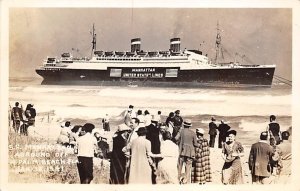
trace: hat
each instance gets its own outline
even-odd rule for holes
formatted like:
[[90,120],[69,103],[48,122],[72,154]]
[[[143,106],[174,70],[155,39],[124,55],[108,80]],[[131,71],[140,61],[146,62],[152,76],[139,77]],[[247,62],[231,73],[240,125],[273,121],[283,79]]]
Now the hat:
[[94,125],[90,123],[86,123],[86,125],[85,123],[82,129],[84,129],[85,132],[92,132],[92,130],[96,127]]
[[213,115],[211,118],[211,121],[216,121],[216,120]]
[[199,133],[204,135],[205,131],[204,133],[204,129],[200,128],[196,128],[196,133]]
[[268,132],[267,131],[263,131],[262,133],[261,131],[260,138],[262,140],[267,140],[268,136]]
[[180,110],[176,110],[175,113],[176,114],[180,114]]
[[118,126],[117,132],[118,131],[119,132],[124,131],[128,131],[132,129],[125,124],[121,124],[119,125]]
[[191,127],[192,125],[191,120],[190,119],[186,119],[183,124],[185,127]]
[[235,130],[231,130],[229,131],[228,131],[226,135],[229,136],[231,134],[235,135],[236,137],[237,132]]

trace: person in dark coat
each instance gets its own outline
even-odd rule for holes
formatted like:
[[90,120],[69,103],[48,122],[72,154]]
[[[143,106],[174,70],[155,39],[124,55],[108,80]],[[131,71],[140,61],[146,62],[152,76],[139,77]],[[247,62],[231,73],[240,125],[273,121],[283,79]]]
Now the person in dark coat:
[[226,141],[226,137],[227,133],[230,129],[231,127],[227,124],[223,121],[225,120],[221,120],[221,124],[218,127],[219,135],[218,144],[218,148],[222,148],[222,146]]
[[270,122],[267,128],[267,132],[269,132],[270,138],[270,144],[273,140],[271,139],[275,139],[276,145],[279,145],[282,140],[281,135],[280,126],[276,121],[276,116],[272,115],[270,117]]
[[35,124],[36,111],[34,107],[33,109],[33,104],[27,104],[25,112],[25,116],[26,116],[28,122],[28,126],[34,126]]
[[19,104],[19,102],[16,102],[15,105],[16,106],[12,108],[11,114],[11,118],[13,122],[13,129],[14,129],[16,133],[18,133],[20,128],[20,122],[23,121],[23,111],[22,106],[20,109]]
[[260,141],[252,145],[251,147],[248,164],[251,172],[252,178],[252,183],[265,184],[271,183],[269,182],[271,181],[267,179],[271,176],[271,169],[270,162],[272,158],[273,153],[273,149],[269,143],[267,142],[268,136],[268,132],[262,132],[260,136]]
[[109,179],[110,184],[123,184],[127,183],[125,174],[126,164],[126,157],[122,149],[127,145],[127,141],[131,128],[124,124],[122,124],[118,126],[118,131],[114,134],[113,139],[113,148],[111,153],[110,174],[110,181]]
[[180,115],[180,110],[176,110],[175,112],[175,116],[173,117],[173,121],[172,121],[174,124],[172,136],[173,138],[173,140],[176,144],[175,139],[175,138],[179,131],[182,126],[183,120],[181,116]]
[[217,134],[217,128],[218,128],[216,124],[215,125],[215,121],[216,121],[214,117],[213,118],[212,116],[211,121],[209,124],[209,130],[208,134],[210,135],[209,146],[213,148],[215,143],[215,139]]
[[[147,139],[151,142],[151,152],[154,154],[159,154],[161,153],[160,149],[161,143],[159,138],[160,132],[160,130],[158,124],[159,118],[158,120],[157,116],[153,116],[151,120],[151,124],[150,125],[146,127],[147,131],[146,138]],[[152,184],[156,184],[156,175],[153,170],[152,173]],[[153,158],[153,162],[154,162],[156,169],[158,166],[158,164],[160,160],[159,158]]]

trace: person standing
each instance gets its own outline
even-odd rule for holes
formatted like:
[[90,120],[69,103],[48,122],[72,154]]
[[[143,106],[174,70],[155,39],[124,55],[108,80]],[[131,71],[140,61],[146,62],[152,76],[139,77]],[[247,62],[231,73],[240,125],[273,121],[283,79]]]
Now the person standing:
[[123,184],[127,183],[125,174],[126,170],[126,162],[127,158],[122,150],[127,144],[128,137],[131,130],[127,125],[123,124],[122,124],[118,126],[118,131],[114,134],[113,139],[113,148],[111,153],[110,168],[110,184]]
[[182,127],[183,120],[181,116],[180,115],[180,110],[176,110],[175,112],[175,116],[173,118],[173,120],[172,120],[174,124],[172,125],[174,125],[173,128],[173,132],[172,136],[174,141],[175,141],[175,138],[179,132],[181,127]]
[[237,132],[234,130],[230,130],[227,134],[228,141],[223,145],[223,148],[222,153],[223,153],[222,157],[225,161],[222,169],[222,183],[226,185],[227,184],[241,184],[243,183],[243,179],[242,168],[240,157],[244,156],[243,155],[244,149],[240,142],[239,144],[236,140],[236,136]]
[[144,121],[145,119],[144,124],[145,127],[150,125],[151,124],[151,120],[152,118],[149,111],[147,110],[145,110],[144,113]]
[[62,144],[62,145],[67,147],[68,146],[70,142],[70,138],[72,133],[71,129],[71,125],[70,121],[66,121],[64,125],[61,126],[62,128],[60,132],[60,134],[57,140],[57,143]]
[[204,133],[204,131],[202,128],[198,128],[196,129],[197,141],[200,147],[196,147],[195,150],[195,160],[193,164],[192,177],[192,183],[206,184],[204,183],[209,182],[211,182],[212,181],[210,163],[210,154],[208,141],[203,137]]
[[[148,126],[146,126],[147,132],[146,139],[148,139],[151,143],[151,152],[154,154],[160,154],[160,148],[161,144],[159,136],[160,136],[160,130],[158,125],[159,119],[155,116],[154,115],[151,121],[151,124]],[[156,168],[158,167],[159,159],[160,158],[153,158],[153,162]],[[153,171],[152,173],[152,183],[155,184],[156,184],[156,177],[157,177],[155,173]]]
[[92,131],[95,127],[94,125],[90,123],[86,123],[82,128],[82,130],[86,133],[83,135],[78,137],[77,143],[78,155],[77,153],[78,161],[77,165],[80,178],[80,183],[83,184],[90,184],[90,183],[93,179],[93,163],[94,151],[95,153],[97,147],[97,143],[96,138],[92,135]]
[[226,141],[226,137],[227,133],[230,129],[231,127],[227,124],[223,121],[225,120],[221,120],[221,122],[217,129],[218,129],[219,133],[218,146],[218,148],[222,148],[222,146]]
[[270,141],[271,143],[272,139],[275,139],[276,145],[279,145],[281,141],[281,137],[280,126],[276,121],[276,117],[275,115],[271,115],[270,118],[270,122],[267,128],[267,131],[270,135]]
[[213,118],[212,116],[211,121],[209,124],[209,130],[208,134],[210,135],[209,146],[213,148],[214,148],[216,135],[217,135],[217,128],[218,128],[215,122],[216,121],[214,117]]
[[156,168],[151,157],[155,156],[151,153],[151,145],[150,141],[146,139],[147,129],[144,127],[140,127],[137,131],[138,137],[130,143],[125,147],[122,149],[124,153],[125,152],[131,151],[131,159],[129,177],[129,184],[152,184],[152,169],[156,172]]
[[178,149],[178,145],[177,145],[172,141],[171,140],[172,137],[170,132],[169,131],[165,131],[163,134],[163,140],[161,143],[161,154],[163,158],[159,163],[159,168],[161,173],[164,178],[163,180],[167,182],[165,183],[178,184],[178,180],[176,176],[177,172],[177,170],[175,167],[177,166],[178,162],[178,158],[179,154]]
[[23,121],[23,112],[22,105],[20,109],[19,104],[19,102],[15,102],[15,107],[12,108],[11,113],[11,118],[13,122],[13,128],[17,134],[18,132],[19,134],[20,126],[21,121]]
[[268,136],[268,132],[262,132],[260,136],[260,141],[252,145],[251,148],[248,162],[249,168],[251,172],[252,178],[252,183],[262,184],[266,184],[270,183],[269,177],[271,176],[271,169],[270,162],[272,158],[273,153],[273,149],[271,145],[267,142]]
[[[181,183],[185,184],[186,183],[191,183],[191,169],[193,160],[195,157],[195,147],[198,147],[199,145],[197,142],[197,138],[195,132],[189,129],[192,125],[191,120],[187,119],[183,124],[183,129],[179,132],[175,138],[176,142],[179,142],[179,150],[178,171],[178,178],[180,182]],[[181,175],[182,173],[182,168],[184,164],[185,166],[185,172],[183,176]]]
[[106,116],[102,119],[103,127],[104,131],[110,131],[110,127],[109,123],[110,119],[108,114],[106,114]]
[[36,111],[34,107],[33,109],[33,104],[27,104],[25,112],[25,117],[26,117],[28,122],[28,126],[34,126],[35,124]]
[[145,122],[145,118],[143,114],[142,110],[138,110],[137,113],[137,117],[135,118],[139,119],[139,123],[140,127],[144,127],[145,125],[144,126]]
[[130,105],[126,114],[125,113],[124,122],[128,127],[132,127],[132,115],[133,109],[132,111],[131,105]]

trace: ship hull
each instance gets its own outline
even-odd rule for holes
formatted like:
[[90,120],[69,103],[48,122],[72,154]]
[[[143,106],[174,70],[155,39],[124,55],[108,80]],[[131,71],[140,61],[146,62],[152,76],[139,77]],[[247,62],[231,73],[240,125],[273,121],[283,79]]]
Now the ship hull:
[[139,86],[188,87],[215,86],[230,87],[253,86],[270,87],[272,83],[275,67],[254,67],[244,68],[200,69],[180,70],[180,68],[121,68],[107,68],[107,70],[70,69],[56,68],[51,70],[39,69],[35,71],[44,78],[42,84],[74,85],[107,85],[128,86],[126,85]]

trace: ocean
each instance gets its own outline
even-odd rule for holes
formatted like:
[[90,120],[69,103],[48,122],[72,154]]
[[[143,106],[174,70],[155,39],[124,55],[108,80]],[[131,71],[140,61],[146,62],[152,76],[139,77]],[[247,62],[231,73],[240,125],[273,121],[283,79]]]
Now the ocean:
[[41,79],[10,79],[9,96],[10,105],[13,106],[15,101],[19,101],[25,109],[27,103],[33,103],[38,112],[46,112],[54,110],[56,115],[63,119],[77,119],[94,120],[104,117],[107,112],[112,118],[118,118],[130,104],[135,106],[135,112],[139,109],[144,110],[148,110],[151,114],[155,114],[160,110],[163,116],[168,116],[169,113],[179,109],[182,116],[189,117],[198,122],[198,126],[207,127],[211,116],[216,116],[217,121],[224,120],[241,130],[249,132],[255,132],[264,130],[269,122],[269,115],[273,114],[277,116],[278,122],[280,122],[283,129],[288,129],[292,124],[292,88],[285,85],[274,85],[270,88],[250,88],[252,89],[240,88],[167,88],[145,87],[128,87],[106,86],[72,86],[50,85],[40,85]]

